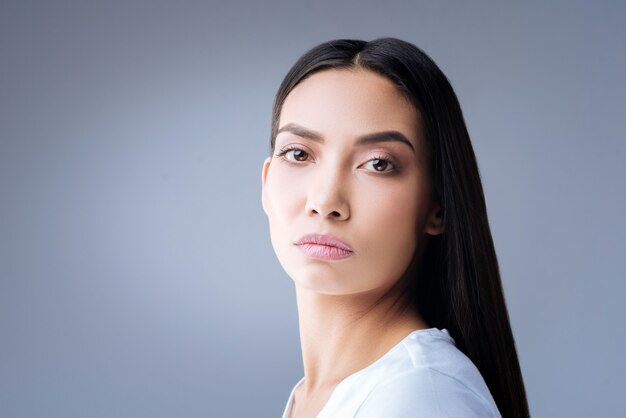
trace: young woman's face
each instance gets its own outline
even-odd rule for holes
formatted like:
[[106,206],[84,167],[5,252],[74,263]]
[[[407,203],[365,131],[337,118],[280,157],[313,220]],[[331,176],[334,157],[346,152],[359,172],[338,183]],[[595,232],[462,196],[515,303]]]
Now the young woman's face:
[[[309,77],[292,90],[283,104],[273,156],[265,160],[262,173],[262,193],[263,207],[269,219],[272,245],[283,268],[296,284],[321,293],[334,295],[367,292],[384,292],[400,279],[410,264],[417,247],[426,234],[435,235],[442,231],[437,205],[432,200],[420,115],[388,79],[370,71],[362,70],[326,70]],[[310,238],[310,234],[323,236]]]

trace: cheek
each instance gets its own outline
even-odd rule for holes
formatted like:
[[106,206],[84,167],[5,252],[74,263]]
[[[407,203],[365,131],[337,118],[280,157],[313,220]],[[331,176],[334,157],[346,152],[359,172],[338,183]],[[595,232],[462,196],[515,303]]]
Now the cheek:
[[365,248],[368,254],[374,255],[378,265],[396,275],[401,274],[411,261],[418,244],[419,221],[422,208],[419,190],[414,185],[406,183],[397,187],[377,190],[362,191],[361,211],[362,219],[361,225],[366,228],[362,231],[366,237],[367,247]]
[[[379,230],[382,238],[388,237],[394,239],[392,235],[396,235],[401,232],[415,234],[420,211],[420,199],[418,191],[414,185],[405,183],[396,185],[398,186],[377,189],[363,190],[360,194],[364,198],[361,207],[367,208],[365,214],[370,220],[371,229]],[[385,230],[389,231],[386,235],[382,232]],[[390,233],[392,230],[394,234]]]
[[[287,175],[282,167],[278,166],[269,168],[267,176],[264,193],[265,206],[269,221],[270,227],[270,232],[273,238],[278,234],[285,234],[290,232],[293,219],[303,210],[305,203],[305,189],[303,181],[299,176],[291,174]],[[281,164],[277,162],[273,164]]]

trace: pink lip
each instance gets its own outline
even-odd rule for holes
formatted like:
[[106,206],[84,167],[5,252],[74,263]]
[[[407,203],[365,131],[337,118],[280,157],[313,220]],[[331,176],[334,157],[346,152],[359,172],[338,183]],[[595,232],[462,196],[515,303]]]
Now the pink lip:
[[343,259],[349,257],[353,254],[353,251],[349,244],[346,243],[331,235],[309,234],[302,237],[296,242],[294,244],[298,246],[301,251],[314,258],[329,260]]

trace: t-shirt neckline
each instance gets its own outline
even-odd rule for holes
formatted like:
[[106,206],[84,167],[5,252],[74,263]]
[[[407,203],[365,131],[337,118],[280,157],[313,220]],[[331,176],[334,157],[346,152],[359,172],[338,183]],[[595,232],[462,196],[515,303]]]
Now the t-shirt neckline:
[[[323,416],[326,410],[330,408],[334,404],[334,400],[338,395],[342,386],[346,386],[347,382],[364,373],[379,364],[393,353],[402,347],[404,343],[414,335],[423,333],[427,334],[438,333],[443,333],[447,339],[452,339],[447,329],[441,329],[434,327],[414,330],[393,346],[386,352],[373,362],[367,366],[347,376],[336,385],[327,401],[318,414],[318,417]],[[286,409],[287,411],[286,418],[291,418],[293,406],[294,395],[297,388],[299,386],[304,382],[305,377],[302,377],[298,383],[293,388],[289,397]]]

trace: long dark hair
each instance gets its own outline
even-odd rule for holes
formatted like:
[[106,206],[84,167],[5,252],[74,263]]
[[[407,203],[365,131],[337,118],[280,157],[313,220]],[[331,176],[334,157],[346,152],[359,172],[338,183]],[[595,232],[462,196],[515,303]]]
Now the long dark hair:
[[426,144],[430,155],[429,167],[434,196],[442,209],[444,232],[431,238],[424,252],[417,275],[412,282],[407,297],[428,324],[438,328],[446,328],[455,340],[457,347],[469,357],[481,373],[503,417],[530,417],[522,377],[504,298],[497,259],[488,222],[485,200],[476,159],[458,100],[448,80],[431,58],[413,44],[394,38],[382,38],[370,42],[346,39],[336,40],[321,44],[306,52],[292,67],[281,84],[274,102],[270,149],[273,154],[281,110],[286,97],[296,85],[316,72],[330,69],[353,68],[367,69],[387,77],[398,87],[421,113]]

